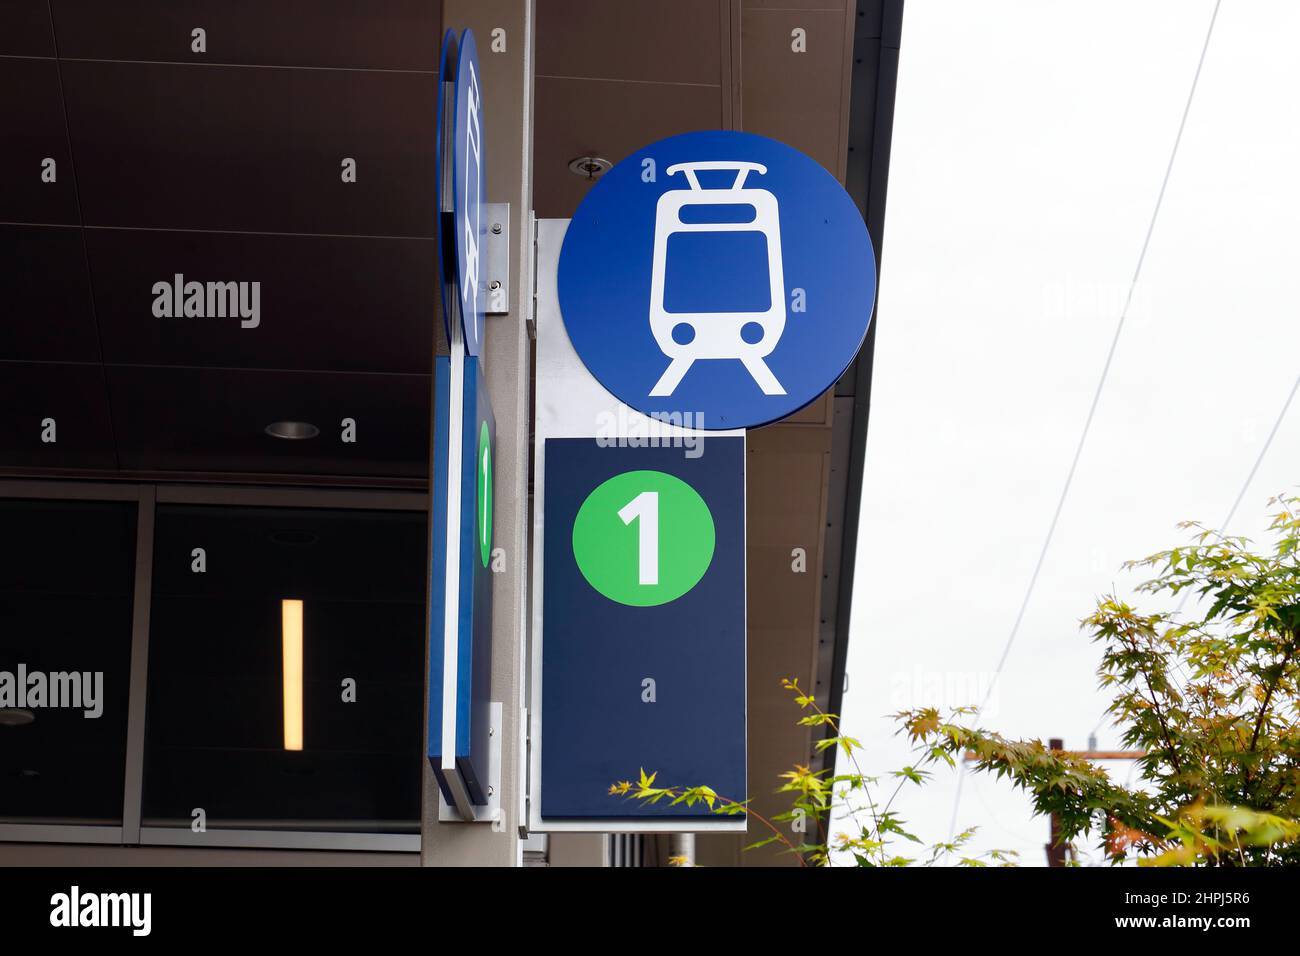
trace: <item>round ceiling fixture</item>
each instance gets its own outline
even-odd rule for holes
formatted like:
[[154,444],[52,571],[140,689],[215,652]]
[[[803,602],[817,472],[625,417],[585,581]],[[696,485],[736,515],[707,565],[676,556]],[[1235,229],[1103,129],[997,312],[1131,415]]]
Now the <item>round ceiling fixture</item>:
[[35,714],[32,710],[24,708],[0,708],[0,726],[21,726],[33,723],[35,719]]
[[612,163],[605,158],[594,156],[584,156],[572,160],[568,165],[569,170],[574,174],[586,179],[593,180],[597,178],[612,167]]
[[265,432],[272,437],[289,440],[297,440],[314,438],[320,434],[320,429],[311,423],[295,421],[280,421],[266,425]]

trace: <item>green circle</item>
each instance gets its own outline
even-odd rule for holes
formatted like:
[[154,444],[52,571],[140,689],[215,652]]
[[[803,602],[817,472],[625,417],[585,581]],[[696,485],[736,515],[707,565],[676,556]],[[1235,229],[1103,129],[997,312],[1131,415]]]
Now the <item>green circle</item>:
[[708,505],[694,488],[675,476],[658,471],[642,470],[621,473],[600,484],[583,502],[575,519],[572,538],[575,559],[583,576],[601,595],[624,605],[647,607],[668,603],[686,594],[699,582],[711,564],[716,542],[715,526]]
[[489,563],[491,548],[492,522],[492,486],[493,482],[490,437],[487,423],[483,422],[480,429],[476,476],[477,495],[476,524],[482,566],[486,568]]

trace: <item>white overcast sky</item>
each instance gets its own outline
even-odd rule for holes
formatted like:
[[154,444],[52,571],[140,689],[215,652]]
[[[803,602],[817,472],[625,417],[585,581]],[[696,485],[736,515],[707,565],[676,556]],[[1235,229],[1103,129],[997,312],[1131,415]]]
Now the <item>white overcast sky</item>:
[[[904,762],[906,750],[886,715],[905,706],[978,704],[1008,639],[1065,480],[1139,254],[1209,24],[1214,0],[993,0],[914,0],[906,6],[897,96],[845,704],[845,730],[868,746],[867,772],[883,772]],[[1083,748],[1107,701],[1096,687],[1097,650],[1077,626],[1103,590],[1129,595],[1140,578],[1120,572],[1121,562],[1182,542],[1182,518],[1219,525],[1236,498],[1300,372],[1300,123],[1299,4],[1282,0],[1223,0],[1145,265],[1054,540],[983,724],[1009,735],[1064,738],[1067,747]],[[1024,865],[1043,865],[1047,825],[1007,783],[968,774],[957,825],[979,825],[977,845],[1019,850]],[[1231,533],[1261,534],[1267,497],[1300,485],[1300,396],[1284,419],[1230,527]],[[912,788],[899,799],[903,817],[928,841],[947,837],[956,773],[940,773],[924,792]],[[1107,724],[1098,731],[1099,747],[1118,747],[1118,733]]]

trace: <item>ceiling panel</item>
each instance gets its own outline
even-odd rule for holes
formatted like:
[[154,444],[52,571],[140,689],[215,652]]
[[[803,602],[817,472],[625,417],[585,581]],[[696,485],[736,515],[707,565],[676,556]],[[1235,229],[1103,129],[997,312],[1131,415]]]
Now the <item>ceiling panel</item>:
[[[436,242],[426,239],[361,239],[89,228],[86,233],[105,359],[110,364],[131,364],[430,373],[432,366],[436,284]],[[246,282],[244,303],[251,304],[252,281],[259,282],[257,326],[226,309],[227,317],[177,315],[171,292],[162,296],[173,317],[155,316],[155,282],[174,288],[177,273],[187,282],[202,282],[206,308],[207,283]],[[231,301],[214,286],[214,305]]]
[[657,0],[653,3],[611,3],[606,0],[542,0],[536,38],[538,75],[702,84],[716,86],[721,84],[723,28],[727,15],[727,2],[716,0]]
[[49,57],[55,55],[49,10],[46,0],[4,0],[0,5],[0,55]]
[[591,182],[568,171],[569,160],[586,155],[599,155],[615,163],[650,142],[685,131],[720,128],[723,119],[722,88],[648,83],[601,82],[538,76],[536,83],[536,114],[533,175],[535,212],[539,218],[569,218],[591,186]]
[[81,229],[62,226],[0,225],[0,303],[5,304],[0,324],[0,360],[99,362],[100,352],[92,311]]
[[[422,482],[427,472],[431,369],[437,308],[434,188],[436,68],[441,43],[438,0],[390,0],[379,7],[342,0],[118,0],[0,0],[0,115],[8,147],[0,155],[0,299],[7,307],[1,324],[0,470],[35,472],[256,474],[280,481],[322,474],[359,483]],[[155,286],[180,274],[183,282],[213,283],[210,303],[257,282],[257,327],[244,327],[239,315],[167,317],[155,314]],[[303,443],[271,439],[262,429],[275,419],[318,422],[323,435]],[[41,445],[39,422],[54,416],[59,442]],[[356,418],[358,442],[342,443],[339,421]],[[57,161],[56,182],[41,183],[41,159]],[[194,28],[206,30],[206,53],[190,49]],[[356,160],[356,183],[342,181],[342,160]]]
[[[435,83],[427,76],[412,73],[288,70],[65,61],[62,74],[77,162],[86,224],[269,232],[433,236]],[[357,160],[357,183],[343,183],[340,164],[346,157]]]
[[[0,222],[78,223],[74,178],[58,77],[58,64],[52,59],[0,58],[0,126],[3,130],[4,145],[0,152]],[[43,163],[46,158],[55,159],[54,182],[42,182]]]
[[[82,58],[436,71],[440,48],[438,0],[385,0],[380,8],[350,0],[175,0],[52,0],[61,57]],[[196,27],[206,31],[206,53],[193,52],[191,34]]]
[[845,0],[744,0],[744,6],[746,10],[758,9],[763,10],[816,10],[823,11],[830,10],[842,12],[845,7]]
[[[747,602],[751,619],[762,622],[765,628],[809,628],[821,582],[817,570],[817,545],[821,530],[819,516],[813,515],[813,520],[806,533],[778,544],[747,546],[746,553],[749,588]],[[806,556],[805,571],[794,570],[793,548],[803,548]]]
[[831,424],[833,388],[810,403],[786,418],[781,420],[780,424],[788,425],[795,424],[826,426]]
[[[102,367],[94,364],[18,363],[7,362],[0,365],[0,467],[35,469],[58,468],[111,469],[116,465]],[[42,442],[46,419],[54,420],[53,442]]]
[[[836,11],[746,10],[742,18],[742,115],[745,130],[776,138],[807,153],[838,177],[844,165],[841,126],[843,115],[842,89],[846,75],[844,60],[846,36],[845,13]],[[807,52],[792,52],[792,31],[798,28],[806,32]]]
[[[752,618],[748,630],[749,678],[747,708],[750,744],[749,763],[749,792],[755,809],[766,816],[790,810],[788,794],[773,793],[781,774],[789,771],[794,764],[808,765],[811,731],[798,723],[799,712],[789,693],[783,690],[779,681],[785,678],[798,678],[803,689],[808,689],[812,653],[809,641],[810,624],[807,620],[794,627],[771,627]],[[747,865],[772,865],[783,861],[778,857],[753,855]]]
[[[319,474],[419,478],[427,476],[431,385],[430,376],[122,366],[107,366],[121,468],[132,471],[185,471],[311,475]],[[317,438],[295,441],[273,438],[263,432],[266,425],[279,420],[311,422],[321,429]],[[341,441],[341,422],[345,417],[355,419],[357,440],[353,445]]]
[[764,516],[762,522],[749,522],[749,547],[769,546],[786,548],[805,547],[811,559],[820,546],[824,528],[824,506],[821,497],[825,477],[823,473],[830,447],[830,429],[775,426],[750,432],[747,477],[748,513]]

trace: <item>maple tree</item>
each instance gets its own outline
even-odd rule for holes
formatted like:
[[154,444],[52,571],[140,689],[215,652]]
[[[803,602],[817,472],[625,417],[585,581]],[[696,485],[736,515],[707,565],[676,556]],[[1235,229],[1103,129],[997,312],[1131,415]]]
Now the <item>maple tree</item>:
[[1300,864],[1300,582],[1300,497],[1272,498],[1271,547],[1257,553],[1248,538],[1226,536],[1192,521],[1179,526],[1192,533],[1191,543],[1126,564],[1127,568],[1154,570],[1156,576],[1139,586],[1138,593],[1196,596],[1198,612],[1185,617],[1178,611],[1145,614],[1113,595],[1104,596],[1082,625],[1102,647],[1099,683],[1115,695],[1108,709],[1127,746],[1146,753],[1139,761],[1139,779],[1132,787],[1113,783],[1102,767],[1080,756],[1046,749],[1039,740],[1018,741],[962,725],[960,712],[943,718],[933,709],[913,710],[897,715],[912,742],[929,750],[931,760],[950,762],[969,752],[975,769],[1008,779],[1031,794],[1036,812],[1057,814],[1063,842],[1091,835],[1113,862],[1133,858],[1156,865],[1260,866]]
[[805,713],[799,723],[826,731],[816,749],[837,748],[850,772],[813,771],[800,765],[783,774],[779,792],[791,795],[791,810],[768,819],[755,813],[747,800],[730,799],[705,786],[657,785],[654,772],[612,785],[610,793],[646,803],[703,804],[716,814],[746,814],[768,833],[748,849],[776,845],[806,865],[832,865],[841,859],[863,866],[1015,864],[1014,854],[996,850],[974,855],[967,850],[975,828],[964,829],[951,840],[927,844],[909,830],[895,807],[904,787],[925,785],[937,767],[954,767],[960,759],[1029,793],[1036,813],[1057,815],[1062,843],[1091,837],[1113,863],[1134,860],[1146,865],[1254,866],[1300,865],[1300,497],[1272,498],[1272,547],[1257,553],[1247,538],[1226,536],[1192,521],[1179,526],[1193,534],[1190,543],[1126,564],[1127,569],[1153,569],[1156,576],[1138,587],[1139,594],[1195,595],[1197,612],[1184,618],[1178,610],[1145,614],[1114,595],[1104,595],[1081,625],[1103,649],[1098,680],[1114,696],[1108,710],[1128,747],[1144,752],[1133,785],[1115,783],[1103,767],[1079,754],[1051,750],[1040,740],[1013,740],[965,722],[977,716],[973,708],[905,710],[894,716],[916,755],[912,764],[878,777],[861,772],[861,743],[841,733],[837,715],[825,713],[793,679],[782,682]]

